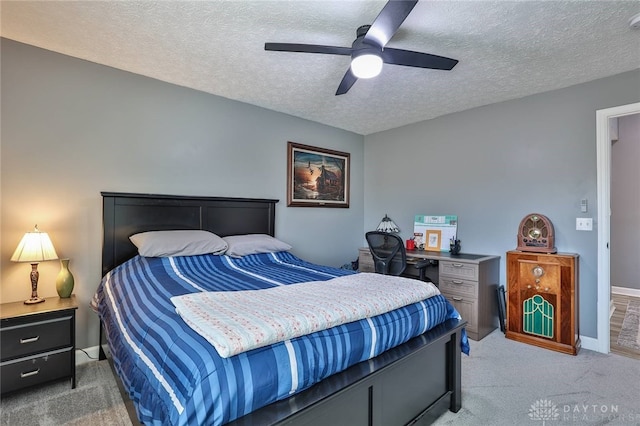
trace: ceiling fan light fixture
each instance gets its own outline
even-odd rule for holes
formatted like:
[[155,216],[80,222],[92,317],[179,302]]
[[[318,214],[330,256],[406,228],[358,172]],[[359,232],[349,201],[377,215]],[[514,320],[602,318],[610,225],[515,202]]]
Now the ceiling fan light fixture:
[[375,77],[381,73],[383,62],[381,56],[371,53],[365,53],[354,57],[353,56],[351,63],[351,70],[356,77],[359,78],[366,79]]
[[450,70],[459,62],[457,60],[436,55],[395,48],[386,48],[386,46],[418,2],[418,0],[388,0],[379,14],[371,24],[359,26],[356,31],[356,39],[352,42],[351,47],[329,46],[325,45],[290,43],[265,43],[265,50],[272,51],[295,52],[350,56],[351,60],[350,66],[346,71],[335,93],[336,96],[345,95],[359,79],[370,79],[379,75],[382,69],[383,63],[410,67],[443,70]]

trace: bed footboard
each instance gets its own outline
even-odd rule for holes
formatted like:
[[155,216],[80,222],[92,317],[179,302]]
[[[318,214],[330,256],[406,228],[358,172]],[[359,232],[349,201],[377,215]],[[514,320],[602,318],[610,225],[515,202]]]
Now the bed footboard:
[[[429,425],[447,410],[458,412],[461,407],[461,355],[460,344],[465,321],[449,320],[428,332],[374,358],[357,364],[342,372],[334,375],[298,394],[260,409],[228,424],[233,426],[284,425],[325,426],[329,424],[370,425]],[[134,406],[120,380],[116,380],[132,423],[139,424]],[[113,372],[117,376],[107,345],[103,343],[103,331],[101,327],[100,359],[109,359]]]
[[362,362],[315,385],[301,393],[272,404],[234,421],[228,424],[237,426],[274,425],[287,425],[324,426],[330,424],[371,425],[429,425],[446,410],[458,412],[461,407],[461,356],[460,345],[463,321],[449,320],[426,333],[369,361]]

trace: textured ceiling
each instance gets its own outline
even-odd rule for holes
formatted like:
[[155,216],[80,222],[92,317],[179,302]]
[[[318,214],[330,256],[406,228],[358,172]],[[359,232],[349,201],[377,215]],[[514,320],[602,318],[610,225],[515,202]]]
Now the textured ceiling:
[[106,1],[1,1],[1,36],[57,52],[341,128],[365,135],[467,109],[564,87],[640,68],[640,31],[629,29],[629,19],[640,11],[639,1],[420,1],[387,46],[452,57],[461,61],[451,72],[387,65],[376,79],[358,81],[346,95],[333,95],[350,62],[347,56],[264,51],[265,41],[351,46],[357,26],[372,23],[386,1],[235,1]]

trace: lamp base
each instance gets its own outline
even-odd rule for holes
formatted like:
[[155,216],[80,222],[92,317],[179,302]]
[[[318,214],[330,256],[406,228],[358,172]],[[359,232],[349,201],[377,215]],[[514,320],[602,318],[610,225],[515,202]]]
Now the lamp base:
[[35,304],[40,303],[45,301],[45,299],[44,298],[36,297],[35,298],[31,298],[24,301],[24,304]]

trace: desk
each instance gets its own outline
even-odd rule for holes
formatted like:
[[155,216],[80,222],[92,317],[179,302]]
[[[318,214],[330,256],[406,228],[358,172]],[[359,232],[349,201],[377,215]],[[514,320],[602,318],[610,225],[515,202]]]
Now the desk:
[[[453,304],[460,314],[468,323],[466,329],[470,338],[474,340],[480,340],[499,326],[497,299],[497,291],[499,280],[500,256],[490,255],[461,253],[457,256],[446,252],[407,250],[407,269],[403,275],[412,276],[417,276],[417,271],[412,266],[415,262],[426,259],[432,261],[434,269],[427,267],[426,274],[439,288],[442,294]],[[364,272],[375,272],[374,262],[368,247],[361,247],[359,251],[359,271]]]

